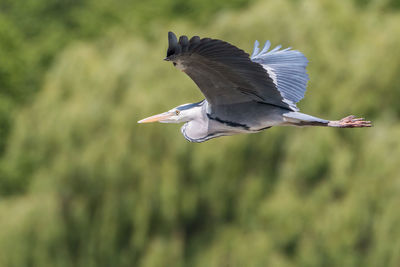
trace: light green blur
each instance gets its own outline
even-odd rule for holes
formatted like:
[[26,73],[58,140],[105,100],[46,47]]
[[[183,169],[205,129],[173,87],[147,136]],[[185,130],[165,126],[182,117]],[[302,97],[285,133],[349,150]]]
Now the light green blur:
[[[279,1],[176,1],[156,0],[139,2],[121,1],[59,1],[21,1],[4,0],[0,8],[0,55],[7,60],[0,63],[0,137],[0,267],[38,266],[42,267],[65,266],[211,267],[294,266],[400,266],[400,10],[396,1],[283,0]],[[203,97],[191,79],[162,60],[166,55],[168,30],[181,34],[223,39],[251,53],[255,39],[263,43],[269,38],[274,46],[279,44],[302,51],[310,61],[308,71],[310,78],[305,98],[298,104],[302,112],[327,119],[337,119],[353,114],[373,121],[374,128],[349,129],[280,127],[255,134],[219,138],[200,144],[188,143],[181,134],[179,124],[137,124],[138,120],[181,104],[200,101]]]

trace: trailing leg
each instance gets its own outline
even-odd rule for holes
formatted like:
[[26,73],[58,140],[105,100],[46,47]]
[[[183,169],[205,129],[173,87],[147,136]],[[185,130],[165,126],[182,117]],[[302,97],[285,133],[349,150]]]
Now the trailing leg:
[[283,125],[302,126],[322,126],[333,127],[344,128],[367,127],[372,127],[371,121],[367,121],[362,118],[357,118],[353,115],[349,116],[337,121],[331,121],[308,115],[303,113],[297,112],[290,112],[283,114],[284,120]]
[[353,115],[350,115],[338,121],[329,121],[329,124],[328,122],[327,126],[332,127],[346,128],[365,127],[370,127],[372,126],[371,121],[367,121],[363,119],[365,118],[357,118]]

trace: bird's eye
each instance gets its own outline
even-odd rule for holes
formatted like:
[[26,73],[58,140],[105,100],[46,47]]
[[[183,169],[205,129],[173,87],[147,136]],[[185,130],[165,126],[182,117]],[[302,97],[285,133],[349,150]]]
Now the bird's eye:
[[178,111],[177,109],[175,112],[176,115],[179,115],[180,113],[179,109]]

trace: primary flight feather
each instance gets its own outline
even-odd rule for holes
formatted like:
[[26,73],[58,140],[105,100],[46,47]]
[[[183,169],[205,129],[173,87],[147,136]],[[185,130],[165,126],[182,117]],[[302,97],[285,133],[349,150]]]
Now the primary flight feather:
[[192,142],[203,142],[215,137],[231,135],[242,133],[254,133],[275,126],[322,126],[346,128],[361,127],[370,127],[372,122],[353,116],[348,116],[338,121],[331,121],[300,113],[296,105],[304,96],[308,79],[306,68],[308,62],[305,56],[300,52],[289,48],[280,50],[281,45],[269,51],[271,42],[267,41],[262,50],[259,49],[259,42],[255,42],[254,50],[251,57],[242,50],[226,42],[217,39],[193,37],[189,40],[186,36],[182,36],[178,39],[174,33],[168,32],[168,47],[166,60],[172,62],[174,66],[186,73],[196,84],[204,95],[205,99],[197,103],[181,105],[163,113],[139,121],[139,123],[155,122],[170,123],[176,123],[185,122],[181,129],[182,133],[186,139]]

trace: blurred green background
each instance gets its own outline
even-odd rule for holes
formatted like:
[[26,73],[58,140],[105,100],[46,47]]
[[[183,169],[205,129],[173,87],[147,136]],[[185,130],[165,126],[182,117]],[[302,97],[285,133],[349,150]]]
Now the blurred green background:
[[[0,266],[144,266],[197,266],[201,267],[244,266],[400,266],[400,0],[356,0],[282,0],[278,1],[248,0],[118,0],[0,0]],[[303,52],[310,61],[308,72],[311,77],[305,99],[298,105],[305,113],[336,120],[352,113],[373,120],[375,127],[368,129],[290,128],[273,128],[258,134],[219,138],[200,144],[189,143],[182,136],[178,125],[137,125],[137,120],[169,109],[180,104],[202,100],[202,96],[190,79],[162,60],[166,53],[168,29],[181,34],[223,39],[251,52],[254,40],[271,40],[273,45],[290,46]]]

